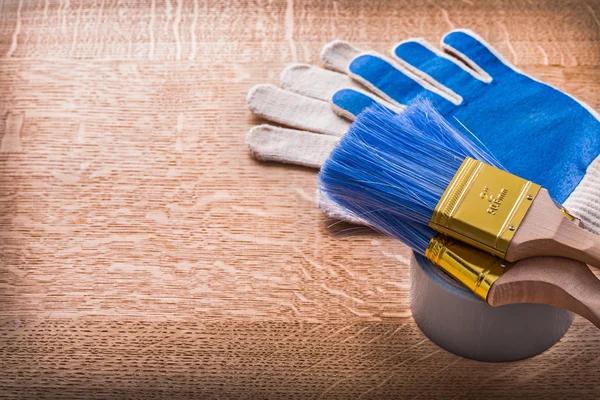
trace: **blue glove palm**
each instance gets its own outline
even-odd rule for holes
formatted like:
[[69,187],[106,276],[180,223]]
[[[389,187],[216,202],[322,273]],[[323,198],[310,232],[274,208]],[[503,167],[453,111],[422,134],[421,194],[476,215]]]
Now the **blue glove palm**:
[[[587,169],[600,152],[600,122],[597,114],[586,105],[558,90],[526,75],[512,66],[479,38],[467,31],[452,31],[443,38],[442,46],[456,58],[441,52],[419,41],[409,41],[399,44],[393,51],[401,65],[395,65],[379,55],[361,54],[353,59],[345,72],[383,97],[401,104],[407,104],[416,97],[427,97],[446,118],[455,118],[478,137],[509,171],[544,186],[558,202],[564,202],[583,179]],[[332,100],[335,106],[354,115],[372,103],[373,99],[350,88],[336,92]],[[444,87],[440,90],[431,90],[427,82]]]

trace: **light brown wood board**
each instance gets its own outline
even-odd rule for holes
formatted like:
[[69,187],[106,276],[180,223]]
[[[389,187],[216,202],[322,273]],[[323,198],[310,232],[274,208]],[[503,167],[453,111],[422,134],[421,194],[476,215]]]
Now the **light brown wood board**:
[[0,1],[0,397],[5,398],[393,398],[598,398],[600,394],[600,332],[580,317],[560,343],[540,356],[518,363],[484,364],[459,358],[438,348],[420,333],[409,314],[408,248],[373,233],[332,228],[312,201],[317,178],[312,170],[257,162],[248,155],[243,134],[257,122],[245,108],[245,95],[252,84],[276,82],[283,67],[292,62],[317,62],[321,46],[334,38],[346,39],[362,47],[387,52],[395,42],[419,35],[435,43],[449,28],[468,27],[486,38],[520,68],[600,109],[600,4],[597,0],[393,1],[241,1],[173,0],[19,1]]

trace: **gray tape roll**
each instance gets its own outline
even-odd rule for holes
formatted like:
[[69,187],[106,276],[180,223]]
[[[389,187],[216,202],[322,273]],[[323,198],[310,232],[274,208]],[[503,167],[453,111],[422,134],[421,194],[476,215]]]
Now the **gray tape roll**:
[[546,305],[534,304],[517,304],[493,308],[444,273],[421,255],[414,254],[411,263],[411,308],[414,319],[423,333],[437,345],[457,355],[475,360],[492,362],[513,361],[531,357],[544,351],[560,340],[569,328],[573,320],[573,313],[562,309]]

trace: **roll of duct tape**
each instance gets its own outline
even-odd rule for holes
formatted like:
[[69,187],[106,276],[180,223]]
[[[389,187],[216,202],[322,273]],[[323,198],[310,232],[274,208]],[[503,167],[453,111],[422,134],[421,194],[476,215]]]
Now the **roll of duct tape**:
[[545,351],[559,341],[569,329],[575,315],[569,311],[547,305],[535,304],[516,304],[499,307],[492,307],[452,279],[421,255],[414,254],[411,261],[411,285],[410,294],[412,314],[421,331],[437,345],[457,355],[480,361],[495,362],[514,361],[530,357]]

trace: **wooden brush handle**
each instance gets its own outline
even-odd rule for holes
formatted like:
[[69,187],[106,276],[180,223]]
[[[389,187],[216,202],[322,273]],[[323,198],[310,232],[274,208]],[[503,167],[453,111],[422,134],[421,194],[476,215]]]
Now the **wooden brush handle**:
[[584,229],[567,218],[557,207],[545,189],[541,189],[535,200],[511,241],[505,258],[509,261],[515,261],[538,256],[550,256],[570,258],[580,261],[595,267],[600,267],[600,237]]
[[561,257],[566,257],[578,260],[596,268],[600,268],[600,236],[579,227],[568,220],[564,220],[560,229],[555,236],[555,241],[554,246]]
[[557,257],[534,257],[519,261],[506,271],[491,287],[487,300],[490,305],[495,306],[518,303],[537,303],[555,306],[575,312],[593,323],[596,327],[600,328],[600,282],[584,263],[570,259]]

